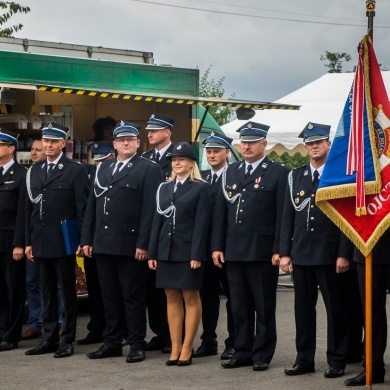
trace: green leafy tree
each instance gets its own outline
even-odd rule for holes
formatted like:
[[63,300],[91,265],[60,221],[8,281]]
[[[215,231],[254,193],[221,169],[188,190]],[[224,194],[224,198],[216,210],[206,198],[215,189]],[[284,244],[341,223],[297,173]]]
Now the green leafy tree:
[[[222,98],[225,92],[223,85],[225,78],[226,77],[222,77],[217,81],[210,79],[210,74],[212,66],[211,64],[201,77],[199,87],[199,96],[204,97],[215,97]],[[234,110],[230,108],[226,107],[215,107],[213,106],[209,108],[209,112],[219,125],[226,124],[231,116]],[[233,98],[235,94],[231,94],[231,98]]]
[[23,28],[22,24],[18,23],[12,26],[4,27],[3,26],[8,23],[13,16],[18,13],[26,13],[30,12],[30,8],[26,7],[14,2],[4,2],[0,1],[0,8],[3,12],[0,16],[0,37],[12,37],[13,34],[19,31]]
[[328,68],[329,68],[328,73],[342,73],[343,61],[349,62],[352,58],[350,54],[345,53],[333,52],[325,51],[325,55],[321,55],[320,60],[322,61],[326,61],[328,62],[323,65]]
[[286,152],[285,152],[281,155],[279,155],[275,152],[274,151],[270,153],[269,152],[268,157],[273,161],[278,162],[283,164],[287,166],[288,168],[293,169],[309,163],[309,156],[307,155],[303,156],[299,153],[295,153],[292,157]]

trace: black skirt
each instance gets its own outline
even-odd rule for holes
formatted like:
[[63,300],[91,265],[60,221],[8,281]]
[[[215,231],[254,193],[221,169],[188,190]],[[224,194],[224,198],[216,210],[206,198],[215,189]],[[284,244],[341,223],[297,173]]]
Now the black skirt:
[[200,268],[195,269],[191,269],[189,261],[182,262],[174,261],[158,261],[157,265],[156,284],[156,288],[188,289],[195,289],[200,290],[202,286],[204,265],[202,264]]

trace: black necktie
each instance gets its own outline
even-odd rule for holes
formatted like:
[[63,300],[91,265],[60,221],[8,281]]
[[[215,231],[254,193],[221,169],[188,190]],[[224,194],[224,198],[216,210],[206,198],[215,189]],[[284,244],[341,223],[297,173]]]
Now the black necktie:
[[3,171],[4,169],[1,165],[0,170],[0,177],[4,176],[3,175]]
[[158,151],[155,156],[155,161],[158,163],[160,159],[160,154]]
[[214,183],[215,185],[218,179],[218,176],[215,172],[212,177],[212,183],[211,181],[212,186]]
[[47,175],[47,179],[49,179],[52,173],[55,166],[55,164],[53,163],[49,163],[48,166]]
[[176,184],[176,188],[175,192],[177,192],[180,188],[182,185],[182,183],[181,182],[177,182]]
[[248,179],[251,174],[251,172],[253,168],[251,164],[249,164],[247,168],[246,174],[245,175],[245,179]]
[[123,166],[123,162],[119,162],[116,167],[115,171],[114,171],[112,176],[113,180],[115,180],[119,174],[120,172],[120,168]]
[[315,170],[313,173],[313,192],[315,192],[317,190],[319,182],[319,174],[318,170]]

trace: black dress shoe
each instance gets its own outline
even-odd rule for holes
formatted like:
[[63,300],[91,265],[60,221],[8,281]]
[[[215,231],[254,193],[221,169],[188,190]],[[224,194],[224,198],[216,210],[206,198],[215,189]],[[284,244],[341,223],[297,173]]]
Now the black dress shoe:
[[165,346],[163,342],[156,336],[155,336],[146,344],[145,349],[145,351],[151,351],[162,350],[164,347]]
[[192,364],[192,356],[187,360],[178,360],[177,362],[177,366],[181,367],[186,366],[188,366]]
[[304,365],[296,363],[291,369],[285,369],[284,372],[286,375],[291,376],[301,375],[303,374],[315,372],[315,370],[314,365]]
[[164,363],[168,366],[172,366],[177,365],[179,360],[177,359],[173,360],[168,360]]
[[129,363],[134,363],[143,361],[145,358],[145,351],[142,349],[131,349],[126,359],[126,362]]
[[17,348],[18,347],[18,343],[16,341],[15,343],[7,342],[4,341],[0,343],[0,352],[12,350]]
[[122,347],[123,347],[130,344],[130,342],[128,338],[123,338],[121,342]]
[[342,368],[338,368],[333,366],[329,366],[327,370],[325,371],[324,376],[327,378],[336,378],[340,377],[344,375],[344,369]]
[[172,351],[172,346],[170,345],[166,345],[166,346],[162,348],[162,353],[164,354],[168,354],[169,352],[169,355]]
[[258,362],[254,362],[253,365],[253,370],[256,371],[264,371],[268,369],[268,363],[263,362],[259,361]]
[[74,352],[74,348],[72,343],[62,343],[57,350],[54,355],[54,358],[59,358],[70,357]]
[[228,347],[227,346],[221,355],[221,360],[230,360],[233,356],[235,351],[234,348]]
[[[351,378],[344,381],[344,385],[347,386],[362,386],[366,385],[366,375],[365,371],[362,371],[361,373],[356,376]],[[379,383],[384,383],[384,374],[379,374],[373,373],[372,380],[372,384]]]
[[122,347],[109,347],[105,345],[102,345],[97,351],[88,353],[87,354],[86,356],[91,359],[101,359],[105,358],[122,356]]
[[249,361],[243,360],[238,360],[234,358],[231,359],[226,361],[221,362],[221,366],[224,368],[230,369],[231,368],[237,368],[247,366],[251,366],[252,364],[252,362],[248,360]]
[[218,350],[217,346],[213,347],[208,346],[204,345],[202,345],[193,353],[193,357],[196,358],[210,356],[216,355],[218,354]]
[[103,341],[103,336],[100,334],[98,334],[91,332],[90,331],[84,339],[77,340],[76,343],[79,345],[87,345],[91,344],[100,343]]
[[27,355],[39,355],[56,352],[59,347],[59,343],[57,342],[52,342],[44,341],[38,345],[39,346],[33,349],[29,350],[28,350],[24,353]]

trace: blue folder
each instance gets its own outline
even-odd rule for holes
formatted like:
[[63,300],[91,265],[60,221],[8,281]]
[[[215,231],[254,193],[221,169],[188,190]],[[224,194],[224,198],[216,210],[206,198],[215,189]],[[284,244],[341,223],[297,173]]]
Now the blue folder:
[[80,233],[77,219],[70,219],[61,221],[62,230],[63,234],[66,251],[67,255],[75,254],[78,247],[80,243]]

